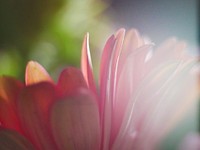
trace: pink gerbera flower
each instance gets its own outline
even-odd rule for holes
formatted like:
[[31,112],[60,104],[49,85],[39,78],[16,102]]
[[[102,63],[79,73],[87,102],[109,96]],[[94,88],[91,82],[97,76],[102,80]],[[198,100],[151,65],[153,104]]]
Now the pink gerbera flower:
[[45,150],[134,150],[154,149],[157,145],[193,103],[198,95],[197,83],[195,79],[194,72],[197,61],[193,58],[188,56],[185,51],[185,44],[174,39],[170,39],[154,51],[153,50],[154,45],[150,42],[146,42],[135,29],[128,31],[125,36],[125,30],[121,29],[116,34],[111,36],[107,41],[104,48],[101,62],[99,80],[99,92],[97,89],[94,80],[90,55],[89,44],[89,35],[87,34],[84,39],[82,51],[81,70],[71,67],[63,70],[56,84],[42,66],[37,63],[32,61],[28,63],[25,76],[25,85],[19,81],[13,78],[4,76],[0,77],[0,120],[1,124],[0,135],[0,149],[13,149],[28,150],[32,149]]

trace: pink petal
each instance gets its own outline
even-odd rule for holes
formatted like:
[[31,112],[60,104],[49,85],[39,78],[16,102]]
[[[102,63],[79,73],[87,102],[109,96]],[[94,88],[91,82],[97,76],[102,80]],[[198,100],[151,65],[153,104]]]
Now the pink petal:
[[110,66],[111,64],[110,68],[111,66],[110,78],[111,82],[110,80],[110,87],[108,87],[112,90],[110,92],[112,93],[111,98],[112,99],[114,99],[117,82],[118,74],[119,62],[122,51],[125,34],[125,30],[123,29],[121,29],[117,32],[116,37],[116,41],[115,46],[112,53],[112,57],[109,59],[111,59]]
[[37,149],[44,150],[56,150],[56,147],[54,142],[50,131],[48,122],[49,118],[49,111],[50,107],[56,98],[55,87],[54,85],[48,82],[41,82],[28,87],[27,87],[23,90],[20,96],[20,100],[18,105],[18,109],[20,114],[21,123],[25,133],[26,137],[30,138],[31,140],[37,148]]
[[26,69],[25,78],[26,85],[29,85],[44,81],[52,82],[53,83],[52,79],[51,78],[47,72],[39,63],[32,61],[30,61],[27,65]]
[[144,46],[144,42],[142,38],[138,32],[137,30],[133,29],[132,28],[129,32],[128,30],[124,39],[123,49],[122,50],[119,62],[118,74],[122,71],[122,67],[124,64],[128,56],[135,51],[138,52],[135,50],[143,46]]
[[96,93],[96,88],[93,75],[92,66],[92,62],[90,53],[89,42],[89,34],[86,34],[84,39],[82,49],[81,64],[81,69],[83,73],[83,75],[86,81],[88,87],[96,94],[97,92]]
[[[149,49],[152,45],[147,45],[143,46],[144,42],[136,30],[132,30],[127,33],[127,36],[125,36],[125,31],[126,30],[122,29],[117,32],[115,41],[113,41],[114,46],[104,50],[102,58],[102,62],[101,84],[100,82],[101,88],[101,99],[104,104],[103,109],[105,110],[104,114],[105,118],[103,118],[104,122],[103,125],[104,131],[103,135],[104,145],[108,145],[109,137],[112,144],[116,136],[121,125],[122,120],[129,100],[130,95],[137,84],[132,83],[137,81],[139,76],[142,76],[145,60],[147,56]],[[136,72],[134,71],[140,69],[141,71]],[[127,58],[129,58],[129,62],[127,62]],[[112,129],[108,128],[112,125]],[[135,68],[133,70],[133,64]],[[129,71],[128,75],[126,71]],[[119,83],[120,79],[121,81],[120,85]],[[109,134],[111,129],[111,135]],[[119,91],[118,86],[120,89]]]
[[136,49],[141,47],[142,46],[146,44],[144,43],[143,39],[139,33],[136,29],[132,29],[128,31],[127,31],[124,41],[123,52],[128,51],[126,52],[131,51],[132,51]]
[[105,148],[105,149],[108,148],[109,140],[110,129],[111,121],[111,111],[110,109],[111,105],[111,101],[107,101],[106,99],[107,97],[107,93],[106,93],[108,89],[107,88],[107,83],[109,79],[110,60],[113,50],[115,42],[114,36],[111,36],[107,41],[107,42],[104,48],[102,57],[101,61],[100,72],[100,94],[101,92],[100,99],[100,113],[102,129],[103,129],[102,134],[102,141],[101,146],[104,146],[100,148],[102,149]]
[[84,89],[80,91],[75,95],[69,97],[65,97],[61,100],[60,101],[56,101],[52,108],[51,113],[51,117],[50,122],[55,140],[60,149],[65,150],[63,149],[76,150],[98,150],[100,145],[100,129],[99,118],[98,107],[95,99],[91,94],[90,92]]
[[[125,34],[125,30],[124,29],[120,29],[116,34],[116,39],[115,46],[112,52],[112,55],[110,59],[109,70],[110,70],[109,73],[108,79],[110,79],[107,83],[107,88],[110,90],[106,93],[107,95],[105,105],[105,112],[104,112],[106,117],[105,117],[104,121],[105,135],[103,139],[106,141],[108,141],[110,140],[105,138],[112,136],[112,133],[111,134],[109,130],[113,130],[108,128],[112,127],[109,125],[112,120],[113,116],[112,117],[113,105],[115,102],[115,97],[118,74],[117,74],[118,72],[119,62],[123,46],[124,38]],[[111,118],[107,117],[110,115],[108,114],[111,114]],[[110,142],[112,143],[112,137]],[[106,142],[104,142],[104,143],[106,147]]]
[[69,95],[75,92],[80,88],[86,88],[87,86],[82,73],[81,70],[80,70],[76,68],[70,67],[62,71],[62,73],[60,75],[57,86],[58,86],[59,90],[61,93],[61,95]]
[[22,83],[21,83],[15,79],[10,77],[7,77],[3,76],[5,77],[0,77],[0,121],[1,125],[7,128],[14,129],[18,131],[21,131],[20,128],[18,114],[16,109],[16,105],[18,98],[18,96],[22,87],[23,87]]
[[21,135],[14,131],[6,129],[0,129],[0,149],[3,150],[35,150],[35,149],[31,143]]
[[187,43],[178,41],[174,38],[170,38],[172,39],[169,39],[162,44],[154,51],[153,57],[150,61],[149,68],[152,68],[160,64],[165,63],[165,62],[170,60],[172,61],[176,60],[180,60],[184,58],[183,57],[185,53],[186,44]]
[[[194,100],[197,95],[197,86],[195,86],[195,77],[189,73],[192,66],[190,60],[187,64],[187,60],[181,58],[184,50],[185,44],[181,42],[174,44],[172,39],[157,51],[154,53],[156,54],[149,58],[151,52],[152,44],[145,44],[142,42],[137,46],[131,45],[131,40],[138,40],[141,38],[135,32],[129,33],[129,37],[125,37],[124,45],[118,61],[118,66],[114,71],[118,70],[117,75],[115,76],[108,77],[109,81],[110,81],[117,76],[116,82],[111,82],[107,84],[108,89],[104,92],[111,92],[115,96],[110,98],[113,99],[112,114],[107,113],[112,119],[112,124],[110,144],[115,144],[110,147],[114,150],[119,150],[124,149],[128,150],[137,149],[152,149],[155,145],[177,121],[194,102],[189,100],[188,97],[192,95]],[[187,88],[187,84],[192,92],[190,95],[185,91]],[[185,104],[184,110],[177,107],[181,106],[181,102]],[[167,120],[173,119],[165,124],[161,126],[161,124]],[[176,94],[173,92],[177,89],[179,89]],[[193,65],[195,64],[195,60],[193,58]],[[162,107],[160,110],[160,105],[162,102]],[[133,41],[132,41],[132,43],[138,43]],[[116,89],[112,91],[113,87]],[[184,92],[185,96],[182,96]],[[158,132],[158,130],[163,132]]]
[[[101,98],[100,107],[100,111],[102,111],[104,110],[105,101],[106,97],[106,93],[107,89],[106,88],[109,77],[108,78],[109,74],[109,68],[110,60],[112,53],[114,47],[115,41],[114,35],[112,35],[107,41],[104,48],[101,60],[100,73],[100,91],[101,95],[99,96],[101,96],[100,100]],[[104,112],[100,112],[102,113]]]
[[127,104],[128,106],[130,99],[131,101],[132,94],[136,91],[140,84],[140,83],[144,76],[145,64],[145,59],[148,53],[151,48],[151,45],[147,45],[131,52],[124,63],[122,67],[122,70],[119,75],[118,83],[116,87],[116,93],[113,105],[112,131],[112,139],[113,141],[118,132],[122,122],[125,113],[127,109]]
[[[170,61],[162,66],[158,67],[149,74],[141,83],[138,87],[137,91],[133,94],[131,98],[119,133],[114,145],[114,149],[124,149],[125,145],[123,144],[129,139],[133,139],[128,143],[133,142],[127,150],[136,149],[147,149],[145,148],[153,149],[154,147],[166,134],[181,118],[184,114],[197,99],[198,94],[197,81],[194,75],[191,74],[190,70],[195,64],[195,62],[185,64],[184,67],[179,68],[181,62],[170,62]],[[136,136],[135,138],[131,138],[134,133]]]

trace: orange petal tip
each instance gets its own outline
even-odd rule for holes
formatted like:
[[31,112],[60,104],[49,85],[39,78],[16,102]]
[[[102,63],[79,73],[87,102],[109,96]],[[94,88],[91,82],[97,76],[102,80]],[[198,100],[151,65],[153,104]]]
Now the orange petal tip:
[[53,82],[51,78],[45,69],[38,63],[34,61],[29,61],[26,67],[25,78],[26,85],[29,85],[37,83],[44,81]]

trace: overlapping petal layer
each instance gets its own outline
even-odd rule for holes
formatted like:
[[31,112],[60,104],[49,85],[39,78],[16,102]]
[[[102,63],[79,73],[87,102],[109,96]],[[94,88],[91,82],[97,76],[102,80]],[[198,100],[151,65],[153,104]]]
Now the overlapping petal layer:
[[[44,150],[57,150],[65,148],[76,149],[80,150],[81,149],[89,150],[98,149],[100,145],[100,128],[98,106],[95,96],[91,92],[87,90],[87,86],[81,71],[78,69],[71,67],[64,69],[59,78],[56,85],[44,68],[36,62],[32,61],[28,63],[26,70],[26,86],[23,86],[20,82],[13,78],[9,77],[0,77],[0,84],[1,88],[0,95],[1,99],[0,112],[0,116],[1,126],[19,131],[22,134],[30,141],[28,142],[22,137],[13,131],[3,129],[0,133],[0,138],[4,138],[2,148],[6,148],[10,149],[15,146],[20,149],[33,149],[32,145],[29,142],[30,142],[34,145],[35,149]],[[76,137],[73,135],[77,133]]]
[[52,127],[52,131],[59,148],[61,150],[69,149],[70,150],[95,150],[99,149],[100,143],[100,131],[99,116],[98,107],[96,101],[94,97],[89,91],[83,89],[79,89],[81,90],[75,95],[68,97],[64,97],[62,100],[56,101],[51,110],[50,123]]
[[21,131],[21,127],[20,126],[18,113],[17,108],[17,103],[19,94],[23,86],[23,84],[15,79],[11,77],[2,76],[1,78],[0,76],[0,124],[7,128],[14,129],[14,130]]
[[[186,46],[184,42],[180,42],[173,38],[163,43],[161,46],[154,50],[154,44],[150,42],[146,42],[135,29],[131,30],[126,33],[122,28],[116,34],[111,36],[108,40],[103,51],[100,69],[100,113],[102,130],[101,147],[102,150],[106,150],[110,149],[115,150],[119,150],[123,149],[130,150],[135,149],[140,150],[149,149],[153,149],[163,137],[182,117],[190,106],[193,105],[199,94],[196,76],[192,73],[192,69],[197,65],[197,59],[188,55],[185,49]],[[85,76],[86,80],[90,80],[87,76]],[[89,59],[86,57],[82,57],[82,59]],[[85,63],[90,60],[84,60]],[[85,52],[90,50],[88,48]],[[168,122],[164,124],[163,122]]]
[[58,150],[129,150],[136,149],[138,150],[155,149],[158,143],[181,118],[194,102],[199,94],[196,80],[193,69],[196,66],[197,62],[194,58],[187,55],[185,51],[185,42],[180,42],[173,38],[163,43],[161,46],[154,50],[154,44],[143,39],[135,29],[131,30],[126,33],[124,29],[120,29],[116,34],[111,36],[106,43],[103,52],[101,60],[99,85],[100,91],[97,91],[93,75],[89,44],[89,34],[86,35],[83,42],[81,64],[81,70],[76,68],[70,67],[63,70],[56,84],[47,72],[40,64],[32,61],[28,63],[25,76],[25,85],[13,78],[9,77],[0,77],[0,124],[2,128],[0,130],[0,149],[12,149],[13,146],[19,149]]
[[25,88],[22,92],[20,96],[19,105],[18,103],[20,116],[22,126],[25,131],[25,135],[31,139],[32,143],[37,146],[38,149],[43,150],[52,150],[56,149],[56,146],[53,140],[53,138],[50,131],[49,120],[49,114],[51,110],[50,109],[52,104],[56,99],[56,92],[55,87],[51,83],[45,82],[40,82],[42,83],[35,84],[31,86]]

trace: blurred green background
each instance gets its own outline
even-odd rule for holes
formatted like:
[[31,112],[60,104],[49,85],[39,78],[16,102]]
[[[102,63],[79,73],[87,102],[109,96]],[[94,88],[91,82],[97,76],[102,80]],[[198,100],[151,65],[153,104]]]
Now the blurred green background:
[[14,76],[22,79],[23,81],[25,67],[28,60],[35,60],[42,64],[50,73],[53,77],[57,76],[58,72],[65,66],[69,65],[74,66],[79,66],[82,41],[85,34],[89,32],[92,37],[90,45],[92,50],[97,52],[96,53],[92,52],[94,56],[99,54],[98,50],[105,41],[107,36],[111,33],[112,28],[111,25],[111,21],[104,13],[108,6],[105,2],[94,0],[85,0],[81,1],[75,0],[1,0],[0,3],[0,75],[4,74]]
[[[23,80],[25,67],[28,60],[35,60],[40,63],[55,77],[63,67],[68,65],[79,66],[82,41],[86,32],[90,32],[90,42],[91,50],[94,60],[99,60],[100,54],[103,46],[108,36],[119,28],[124,27],[127,29],[134,27],[138,29],[143,35],[150,37],[155,44],[158,45],[169,37],[174,36],[187,41],[193,49],[197,44],[198,29],[197,0],[193,0],[189,1],[185,0],[170,0],[166,1],[152,0],[95,0],[0,0],[0,75],[5,74],[15,76]],[[95,69],[98,70],[98,61],[94,61]]]

